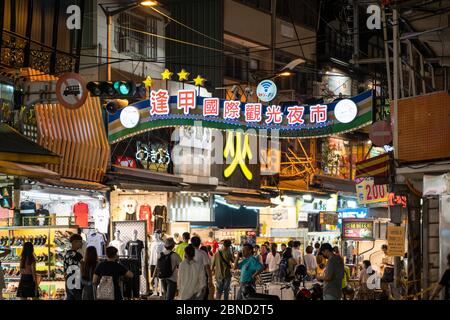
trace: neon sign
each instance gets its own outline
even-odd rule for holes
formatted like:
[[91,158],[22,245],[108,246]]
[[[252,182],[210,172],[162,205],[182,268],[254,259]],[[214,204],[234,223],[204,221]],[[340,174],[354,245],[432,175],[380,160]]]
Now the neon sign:
[[[349,132],[368,125],[372,122],[372,91],[368,91],[349,99],[342,100],[327,104],[286,106],[280,105],[265,105],[259,102],[245,103],[235,100],[225,100],[212,97],[201,97],[195,89],[177,91],[176,95],[169,96],[169,90],[150,90],[149,99],[132,104],[140,113],[139,124],[133,128],[125,128],[120,122],[120,111],[109,116],[109,139],[112,144],[134,135],[158,128],[186,126],[197,126],[199,122],[204,127],[222,130],[250,129],[271,131],[278,130],[280,138],[300,137],[309,138],[325,137],[341,133]],[[347,106],[351,106],[351,110],[347,110]],[[335,110],[338,103],[340,108]]]
[[[224,175],[227,179],[234,173],[238,166],[239,166],[242,172],[247,180],[252,180],[253,176],[252,172],[250,171],[245,162],[248,158],[250,161],[253,157],[250,147],[248,135],[244,135],[244,140],[242,143],[242,138],[243,134],[240,132],[233,133],[232,131],[228,133],[227,141],[224,152],[224,157],[226,158],[229,156],[234,157],[231,163],[224,171]],[[236,139],[233,138],[236,134]]]

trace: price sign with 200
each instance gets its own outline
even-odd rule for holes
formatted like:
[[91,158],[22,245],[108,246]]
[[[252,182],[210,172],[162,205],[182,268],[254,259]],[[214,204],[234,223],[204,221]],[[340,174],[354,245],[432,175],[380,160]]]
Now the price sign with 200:
[[375,184],[369,185],[369,184],[365,186],[366,192],[366,199],[369,201],[381,199],[385,197],[387,193],[386,192],[385,185],[373,185]]

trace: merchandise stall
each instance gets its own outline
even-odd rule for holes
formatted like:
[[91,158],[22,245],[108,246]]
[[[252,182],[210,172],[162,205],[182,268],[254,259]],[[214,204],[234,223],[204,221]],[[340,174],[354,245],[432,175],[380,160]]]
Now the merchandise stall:
[[239,250],[243,244],[248,243],[254,245],[256,244],[256,229],[220,229],[215,232],[215,238],[220,242],[224,240],[230,240],[235,249]]
[[70,235],[78,232],[78,226],[52,226],[49,225],[45,226],[28,226],[6,227],[0,228],[0,249],[11,249],[11,254],[1,259],[1,262],[5,276],[5,280],[7,287],[4,293],[6,299],[14,299],[16,294],[20,278],[20,257],[24,243],[30,240],[34,245],[35,253],[37,261],[36,266],[37,272],[41,280],[39,286],[40,295],[41,299],[57,300],[64,298],[65,294],[64,268],[63,261],[64,253],[70,245],[69,240]]
[[84,240],[82,250],[89,246],[94,246],[99,256],[103,256],[109,229],[109,205],[104,192],[63,187],[57,187],[29,180],[21,185],[21,189],[13,189],[12,198],[18,198],[12,203],[19,203],[18,207],[10,212],[7,218],[3,219],[0,229],[0,248],[11,248],[11,253],[2,259],[2,264],[5,274],[5,280],[8,285],[5,294],[6,298],[14,299],[20,278],[20,256],[24,243],[29,241],[33,243],[37,260],[37,270],[40,281],[39,287],[41,299],[63,299],[65,295],[64,266],[63,260],[65,252],[70,248],[69,238],[73,234],[81,234]]
[[299,200],[298,205],[300,213],[299,217],[305,217],[301,220],[308,220],[300,222],[300,224],[305,226],[308,230],[305,241],[306,245],[314,246],[315,243],[323,243],[328,242],[333,245],[339,245],[340,239],[340,232],[337,227],[338,221],[337,209],[338,195],[336,194],[317,194],[319,195],[304,194]]

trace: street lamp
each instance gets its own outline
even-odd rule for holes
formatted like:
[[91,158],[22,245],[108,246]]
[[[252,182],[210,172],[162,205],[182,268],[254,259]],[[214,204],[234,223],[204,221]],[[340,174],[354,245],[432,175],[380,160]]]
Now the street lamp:
[[146,7],[153,7],[157,5],[158,5],[158,1],[146,0],[144,1],[140,1],[140,5]]
[[112,33],[112,18],[116,15],[139,6],[148,7],[153,7],[159,5],[158,1],[152,0],[141,0],[137,1],[133,1],[130,3],[124,5],[120,5],[116,8],[107,7],[103,4],[98,4],[104,13],[106,17],[107,21],[107,81],[111,81],[111,77],[112,69],[110,59],[111,61]]

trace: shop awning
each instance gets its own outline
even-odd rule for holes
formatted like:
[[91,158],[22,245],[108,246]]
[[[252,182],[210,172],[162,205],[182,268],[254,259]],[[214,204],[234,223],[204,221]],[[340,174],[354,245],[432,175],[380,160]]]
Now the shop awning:
[[154,172],[147,170],[134,168],[130,168],[113,165],[110,170],[106,175],[106,184],[110,186],[116,186],[121,189],[130,190],[162,191],[165,192],[176,192],[181,190],[182,186],[186,185],[183,181],[182,177],[175,176],[170,174],[158,172]]
[[270,199],[267,199],[249,196],[243,197],[230,195],[224,197],[226,201],[230,204],[234,204],[239,205],[250,207],[259,207],[264,208],[262,207],[276,206],[272,204]]
[[36,165],[55,164],[59,164],[61,160],[60,156],[46,149],[30,140],[19,132],[6,124],[2,123],[0,125],[0,160],[20,163],[24,163]]
[[312,184],[314,187],[318,187],[322,190],[326,190],[338,192],[338,191],[356,193],[356,186],[354,181],[345,179],[342,179],[334,177],[322,175],[314,175]]
[[143,182],[146,182],[143,180],[151,180],[156,181],[167,182],[177,184],[183,184],[183,178],[166,173],[156,172],[151,171],[142,169],[123,167],[115,165],[113,165],[111,169],[111,173],[126,178],[142,179]]
[[0,173],[8,175],[19,176],[30,178],[55,178],[55,179],[59,178],[59,174],[45,168],[41,166],[29,164],[20,163],[0,160]]
[[110,187],[106,185],[95,182],[87,181],[83,180],[69,179],[62,178],[57,180],[44,178],[46,179],[40,179],[40,182],[51,186],[55,186],[69,188],[100,191],[105,191],[110,190]]

